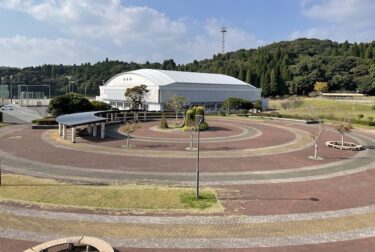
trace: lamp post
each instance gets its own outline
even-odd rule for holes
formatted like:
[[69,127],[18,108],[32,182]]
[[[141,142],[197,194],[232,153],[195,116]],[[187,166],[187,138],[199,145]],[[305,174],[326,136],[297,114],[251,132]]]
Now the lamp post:
[[5,105],[5,101],[4,90],[4,81],[5,77],[1,77],[2,91],[2,105]]
[[11,103],[12,105],[13,94],[12,93],[13,75],[10,75],[10,93]]
[[203,115],[197,115],[195,116],[197,127],[197,133],[198,131],[197,138],[197,153],[196,170],[196,198],[198,199],[200,198],[199,193],[199,175],[200,171],[199,170],[200,152],[200,131],[199,127],[202,121],[203,117]]

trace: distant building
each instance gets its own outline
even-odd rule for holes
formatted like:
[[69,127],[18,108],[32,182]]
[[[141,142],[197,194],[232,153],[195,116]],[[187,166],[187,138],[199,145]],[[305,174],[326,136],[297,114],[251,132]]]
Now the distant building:
[[368,98],[363,94],[357,93],[356,93],[320,93],[320,97],[329,99],[338,100],[363,100]]
[[100,95],[97,99],[108,103],[115,107],[126,109],[130,106],[126,100],[124,94],[127,88],[142,85],[146,85],[149,91],[145,104],[147,110],[164,111],[165,105],[174,95],[183,96],[187,98],[190,105],[204,105],[207,110],[213,111],[218,110],[225,99],[232,96],[241,98],[252,101],[261,100],[261,89],[255,87],[238,79],[225,75],[217,74],[174,71],[147,69],[142,69],[133,71],[121,73],[113,77],[100,87]]

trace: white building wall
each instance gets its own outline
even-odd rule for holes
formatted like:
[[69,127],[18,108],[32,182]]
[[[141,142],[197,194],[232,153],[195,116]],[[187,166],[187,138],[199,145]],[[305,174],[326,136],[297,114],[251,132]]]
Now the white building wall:
[[222,85],[204,84],[187,84],[179,83],[160,87],[160,91],[161,103],[164,103],[171,99],[172,95],[185,96],[190,103],[217,102],[222,102],[229,97],[233,96],[252,101],[259,100],[261,99],[260,90],[252,88],[249,86],[238,86],[230,85],[226,86],[221,84]]
[[[136,86],[142,85],[146,85],[150,91],[146,99],[146,103],[148,106],[148,110],[163,110],[163,105],[171,99],[175,95],[187,97],[189,103],[198,104],[211,103],[221,103],[229,97],[233,96],[252,101],[259,100],[261,99],[261,90],[249,85],[231,84],[226,84],[222,83],[218,84],[206,83],[180,83],[182,82],[160,85],[156,85],[151,78],[146,78],[137,74],[128,73],[115,76],[107,82],[106,86],[100,86],[100,96],[96,99],[108,102],[112,101],[112,105],[124,107],[126,89]],[[157,80],[158,76],[155,76],[155,83]]]
[[120,75],[110,80],[111,84],[110,86],[108,85],[104,86],[100,86],[100,99],[105,101],[110,100],[125,101],[125,93],[127,88],[131,88],[135,86],[146,85],[149,91],[147,98],[147,102],[158,103],[159,91],[159,86],[154,85],[153,83],[146,79],[140,76],[133,74],[128,74],[124,75]]

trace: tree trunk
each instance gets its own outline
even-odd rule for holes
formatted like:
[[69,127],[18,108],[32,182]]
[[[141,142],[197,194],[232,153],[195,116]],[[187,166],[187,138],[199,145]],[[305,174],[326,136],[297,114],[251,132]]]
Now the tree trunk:
[[178,120],[178,111],[176,111],[176,120]]
[[129,143],[130,135],[128,133],[127,138],[127,146],[129,149]]
[[317,153],[318,149],[317,139],[315,137],[314,146],[315,147],[314,150],[315,154],[314,152],[314,158],[317,159],[318,157]]
[[193,134],[191,131],[190,138],[190,149],[194,148],[193,147]]
[[182,112],[183,118],[183,122],[181,126],[182,127],[186,126],[185,125],[185,119],[186,121],[185,116],[186,118],[185,113],[184,111]]

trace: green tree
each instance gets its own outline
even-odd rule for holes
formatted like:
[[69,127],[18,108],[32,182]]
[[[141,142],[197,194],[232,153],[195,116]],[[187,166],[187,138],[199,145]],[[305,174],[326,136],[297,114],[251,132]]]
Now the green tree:
[[166,129],[168,128],[168,124],[167,122],[165,113],[163,113],[160,123],[159,127],[162,129]]
[[52,99],[49,104],[47,111],[49,113],[53,115],[53,116],[57,116],[65,114],[69,114],[74,113],[90,111],[94,108],[93,107],[89,100],[87,98],[80,94],[74,93],[69,93],[69,94],[58,96]]
[[140,123],[139,123],[135,121],[128,121],[130,122],[126,122],[121,129],[126,135],[127,137],[127,143],[126,147],[128,148],[133,147],[130,144],[130,140],[131,134],[135,132],[138,128],[142,128],[141,127]]
[[278,93],[279,86],[278,82],[278,78],[277,73],[275,69],[272,69],[271,71],[269,87],[269,91],[271,95],[277,95]]
[[314,90],[319,93],[326,92],[328,91],[328,84],[327,82],[317,81],[314,86]]
[[173,95],[175,96],[172,96],[171,100],[167,102],[167,107],[171,108],[175,111],[176,115],[176,121],[178,118],[178,113],[183,112],[185,107],[188,103],[187,97],[181,96]]
[[135,86],[131,88],[127,88],[125,94],[124,93],[125,96],[129,101],[131,105],[131,108],[137,110],[143,107],[146,97],[149,92],[146,85],[141,85],[139,86]]
[[350,133],[353,128],[353,127],[349,121],[345,121],[345,120],[342,122],[340,122],[335,125],[335,129],[340,133],[341,137],[341,145],[343,148],[344,144],[344,135],[348,133]]

